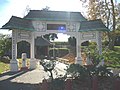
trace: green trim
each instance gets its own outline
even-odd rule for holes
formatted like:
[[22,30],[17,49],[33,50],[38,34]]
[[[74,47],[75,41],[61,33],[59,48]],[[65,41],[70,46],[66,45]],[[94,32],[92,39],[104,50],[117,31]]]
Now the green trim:
[[37,20],[50,21],[86,21],[86,19],[78,20],[65,19],[61,19],[49,18],[26,18],[24,19],[31,20]]
[[105,28],[101,28],[97,29],[90,29],[84,30],[80,30],[77,32],[82,32],[95,31],[111,31],[109,29]]
[[35,29],[29,28],[18,27],[12,26],[14,27],[10,26],[6,26],[8,27],[4,27],[3,29],[16,29],[29,31],[35,31]]

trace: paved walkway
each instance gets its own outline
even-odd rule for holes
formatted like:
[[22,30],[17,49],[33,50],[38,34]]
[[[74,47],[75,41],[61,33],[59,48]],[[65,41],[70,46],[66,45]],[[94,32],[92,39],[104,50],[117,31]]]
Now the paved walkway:
[[[49,78],[49,74],[48,73],[44,71],[43,67],[40,65],[37,69],[33,70],[24,71],[20,71],[15,73],[11,72],[7,72],[3,74],[0,75],[0,90],[39,90],[40,86],[39,84],[40,84],[45,77],[45,79]],[[65,65],[60,63],[58,64],[57,64],[55,68],[56,68],[56,71],[60,71],[58,72],[62,74],[64,73],[64,69],[63,71],[64,68],[62,70],[61,67],[66,67],[65,66]],[[54,76],[55,78],[55,75]]]

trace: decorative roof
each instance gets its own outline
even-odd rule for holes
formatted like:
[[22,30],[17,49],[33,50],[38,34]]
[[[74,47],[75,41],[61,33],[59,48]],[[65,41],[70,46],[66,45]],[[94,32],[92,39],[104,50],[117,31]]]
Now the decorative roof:
[[34,27],[32,26],[32,22],[29,20],[28,20],[14,16],[12,16],[8,22],[4,25],[3,24],[2,29],[14,29],[25,30],[34,31]]
[[32,20],[45,20],[50,21],[48,20],[53,21],[85,21],[86,20],[80,12],[73,12],[59,11],[51,11],[47,10],[49,11],[45,10],[30,10],[30,11],[24,18]]
[[71,21],[80,22],[80,27],[79,31],[81,32],[85,31],[83,32],[90,31],[109,31],[108,27],[107,29],[106,27],[102,22],[101,20],[92,20],[88,21],[84,18],[80,12],[74,12],[58,11],[54,11],[38,10],[30,10],[30,11],[24,18],[20,18],[15,16],[12,16],[8,22],[6,24],[2,26],[2,29],[15,29],[22,30],[35,31],[34,26],[33,28],[32,20],[40,20],[44,21],[43,20],[47,21],[51,20],[49,21]]
[[35,45],[38,46],[50,46],[51,45],[50,41],[49,41],[43,37],[41,36],[42,37],[37,37],[35,40]]
[[96,20],[92,20],[88,21],[83,21],[80,23],[80,27],[79,31],[81,32],[92,31],[109,31],[109,30],[103,23],[100,19]]

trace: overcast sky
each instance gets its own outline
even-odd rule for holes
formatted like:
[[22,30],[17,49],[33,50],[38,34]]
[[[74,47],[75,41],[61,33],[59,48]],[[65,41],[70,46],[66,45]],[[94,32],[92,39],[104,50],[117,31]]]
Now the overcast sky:
[[[86,10],[83,8],[81,3],[80,0],[0,0],[0,28],[9,20],[12,15],[15,16],[19,17],[23,17],[25,13],[26,8],[28,5],[30,9],[33,10],[40,10],[46,7],[46,6],[50,7],[50,10],[61,11],[73,11],[82,12]],[[5,31],[1,31],[0,29],[0,33],[8,33],[8,32],[4,30]],[[120,0],[117,1],[120,2]]]

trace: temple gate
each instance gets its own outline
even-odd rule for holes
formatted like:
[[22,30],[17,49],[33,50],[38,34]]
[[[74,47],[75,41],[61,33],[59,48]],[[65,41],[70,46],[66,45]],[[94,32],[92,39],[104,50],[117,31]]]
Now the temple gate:
[[81,43],[89,40],[94,41],[97,43],[99,54],[103,53],[102,52],[102,44],[101,39],[102,31],[108,31],[108,30],[102,22],[101,20],[92,20],[88,21],[85,17],[84,18],[80,12],[73,12],[59,11],[55,11],[37,10],[30,10],[30,11],[26,16],[22,18],[14,16],[12,16],[8,22],[4,25],[3,24],[2,29],[8,29],[12,30],[12,59],[10,62],[10,70],[13,71],[18,71],[18,67],[17,52],[17,42],[24,41],[26,41],[30,43],[30,67],[31,69],[35,69],[36,67],[35,61],[36,63],[35,54],[35,40],[36,38],[46,34],[53,33],[61,33],[69,35],[76,38],[76,53],[75,63],[78,63],[82,65],[81,52]]

